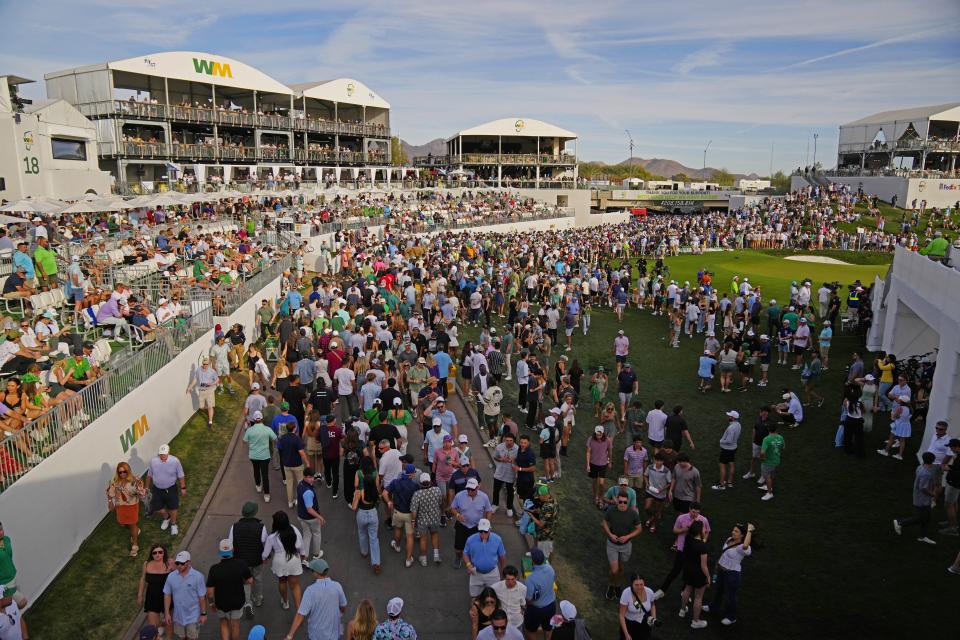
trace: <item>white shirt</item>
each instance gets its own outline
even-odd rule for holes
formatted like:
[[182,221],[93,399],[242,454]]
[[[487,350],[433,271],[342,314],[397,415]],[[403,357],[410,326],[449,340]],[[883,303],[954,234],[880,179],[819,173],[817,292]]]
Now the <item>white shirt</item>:
[[665,423],[667,419],[667,415],[660,409],[653,409],[647,413],[646,420],[648,427],[648,439],[654,441],[663,441],[665,434]]
[[517,361],[516,368],[516,375],[518,384],[528,384],[529,380],[529,366],[526,361],[521,359]]
[[339,395],[349,395],[353,393],[353,384],[356,379],[355,373],[351,370],[341,366],[334,374],[333,378],[337,385],[337,390]]
[[21,613],[15,601],[0,613],[0,640],[23,640],[20,621]]
[[518,580],[513,589],[508,588],[505,581],[502,580],[493,584],[492,587],[500,600],[501,608],[507,613],[509,626],[519,626],[523,621],[523,615],[522,608],[526,603],[526,586]]
[[724,545],[725,550],[721,555],[718,561],[719,566],[726,570],[735,571],[740,571],[743,558],[752,554],[752,548],[748,546],[745,550],[742,543],[731,547],[732,540],[728,539]]
[[935,436],[931,441],[927,451],[933,453],[935,457],[934,464],[941,465],[945,459],[953,455],[948,443],[952,439],[950,435],[944,434],[943,436],[937,437]]
[[400,460],[401,452],[396,449],[390,449],[381,456],[379,466],[379,473],[382,477],[382,486],[386,487],[392,481],[400,476],[402,472],[402,464]]
[[[286,552],[279,538],[277,533],[271,533],[264,544],[262,559],[268,558],[271,552],[283,558],[286,558]],[[296,549],[298,553],[302,551],[302,535],[297,527],[291,525],[296,537]]]

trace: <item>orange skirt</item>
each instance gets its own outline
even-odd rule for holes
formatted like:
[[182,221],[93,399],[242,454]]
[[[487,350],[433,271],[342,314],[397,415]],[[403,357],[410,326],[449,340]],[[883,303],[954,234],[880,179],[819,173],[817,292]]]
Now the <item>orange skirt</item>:
[[138,523],[139,515],[139,502],[129,505],[120,505],[116,506],[115,510],[118,524],[125,526],[133,525]]

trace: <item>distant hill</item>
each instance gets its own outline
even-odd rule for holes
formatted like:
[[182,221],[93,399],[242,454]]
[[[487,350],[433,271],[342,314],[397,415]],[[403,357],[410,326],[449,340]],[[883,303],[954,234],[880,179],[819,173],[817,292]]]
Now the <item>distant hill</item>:
[[421,145],[413,145],[401,139],[400,142],[404,152],[411,162],[414,157],[429,155],[438,156],[446,155],[446,141],[442,138],[438,138]]
[[[688,167],[674,160],[658,158],[645,159],[641,158],[632,158],[621,162],[616,166],[640,166],[653,175],[664,176],[668,178],[677,174],[684,174],[691,178],[702,179],[706,176],[710,177],[723,170],[710,167],[705,169]],[[759,177],[755,172],[748,174],[733,174],[736,179],[755,179]]]

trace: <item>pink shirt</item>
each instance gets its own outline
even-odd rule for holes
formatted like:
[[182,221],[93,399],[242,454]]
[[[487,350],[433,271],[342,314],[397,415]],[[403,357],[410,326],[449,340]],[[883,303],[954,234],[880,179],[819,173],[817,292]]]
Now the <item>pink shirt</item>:
[[609,464],[612,447],[612,439],[604,437],[598,440],[594,435],[588,439],[588,450],[590,454],[590,464],[597,466],[601,466]]
[[[686,513],[679,516],[677,518],[674,525],[674,529],[686,527],[690,526],[694,520],[690,514]],[[685,543],[686,533],[677,534],[677,537],[675,545],[678,551],[682,551]],[[704,525],[704,529],[706,533],[710,532],[709,520],[701,514],[697,519],[703,521]]]
[[454,447],[448,450],[441,448],[435,451],[434,455],[434,459],[437,481],[448,482],[459,462],[460,453]]
[[629,339],[625,336],[619,336],[614,340],[615,346],[615,355],[620,356],[624,356],[628,355],[629,347]]

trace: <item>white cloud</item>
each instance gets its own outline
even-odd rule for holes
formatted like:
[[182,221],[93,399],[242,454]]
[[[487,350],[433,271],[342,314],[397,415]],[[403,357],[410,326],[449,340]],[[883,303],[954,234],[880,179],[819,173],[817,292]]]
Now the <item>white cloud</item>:
[[686,56],[672,67],[673,72],[683,75],[689,75],[692,71],[703,68],[716,67],[721,65],[725,60],[726,54],[730,52],[733,47],[732,43],[726,42],[720,42],[715,44],[693,52]]

